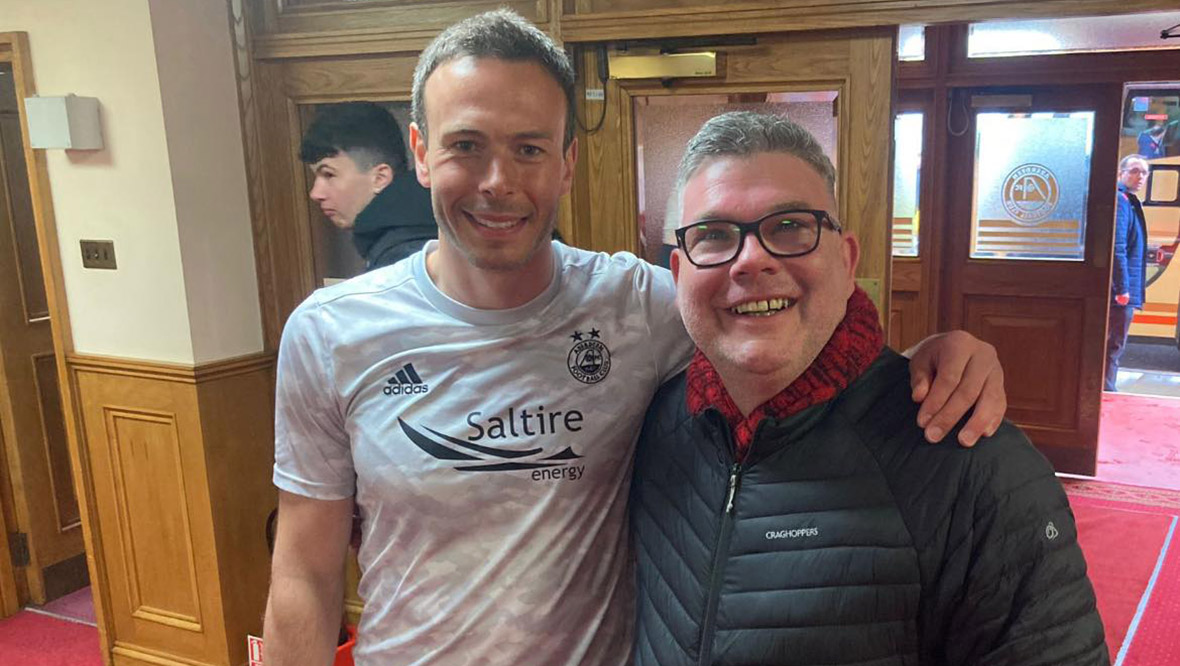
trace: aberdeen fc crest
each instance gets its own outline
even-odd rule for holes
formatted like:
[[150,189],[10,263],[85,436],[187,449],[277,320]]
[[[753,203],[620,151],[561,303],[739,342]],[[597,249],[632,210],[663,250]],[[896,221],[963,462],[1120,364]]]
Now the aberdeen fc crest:
[[609,373],[611,366],[610,352],[604,343],[600,339],[600,332],[593,328],[586,333],[577,330],[570,336],[573,340],[574,344],[567,357],[567,366],[572,376],[579,381],[588,384],[594,384],[603,380]]

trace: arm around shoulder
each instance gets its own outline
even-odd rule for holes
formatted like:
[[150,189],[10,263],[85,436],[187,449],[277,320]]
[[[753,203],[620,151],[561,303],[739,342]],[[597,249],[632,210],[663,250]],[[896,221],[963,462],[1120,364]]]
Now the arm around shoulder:
[[264,628],[266,666],[329,665],[333,659],[343,608],[344,565],[351,528],[354,502],[352,498],[340,500],[318,500],[280,490],[276,541],[272,564],[271,583]]

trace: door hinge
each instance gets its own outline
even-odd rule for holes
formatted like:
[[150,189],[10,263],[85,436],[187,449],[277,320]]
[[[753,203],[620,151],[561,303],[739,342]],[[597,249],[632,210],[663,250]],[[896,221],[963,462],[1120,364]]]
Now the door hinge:
[[13,566],[17,568],[26,567],[30,564],[30,558],[27,534],[22,532],[13,532],[9,534],[9,548]]

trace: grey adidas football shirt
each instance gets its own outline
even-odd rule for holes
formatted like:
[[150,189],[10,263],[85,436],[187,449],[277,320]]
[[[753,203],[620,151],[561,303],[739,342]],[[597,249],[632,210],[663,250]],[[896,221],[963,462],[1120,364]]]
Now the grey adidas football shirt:
[[393,266],[316,292],[293,313],[285,328],[279,355],[274,483],[283,490],[324,500],[355,496],[364,517],[360,593],[366,603],[355,655],[360,666],[399,664],[476,664],[613,665],[628,662],[634,613],[625,510],[633,449],[648,402],[661,382],[685,367],[693,349],[676,312],[671,275],[628,254],[596,254],[553,243],[557,270],[546,291],[523,307],[505,311],[474,310],[450,299],[435,287],[425,271],[425,256],[437,246],[432,242],[421,252]]

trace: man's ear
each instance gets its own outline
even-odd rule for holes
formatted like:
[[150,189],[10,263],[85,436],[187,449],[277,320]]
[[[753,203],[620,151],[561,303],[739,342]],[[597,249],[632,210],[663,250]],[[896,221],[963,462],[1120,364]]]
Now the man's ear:
[[842,238],[841,249],[841,254],[847,276],[850,282],[854,283],[857,265],[858,265],[860,253],[859,243],[855,235],[850,232],[845,231]]
[[393,169],[389,164],[381,163],[372,168],[369,173],[374,194],[378,193],[385,189],[392,181],[394,176]]
[[423,187],[430,188],[430,180],[429,167],[426,161],[426,155],[427,151],[425,134],[421,131],[416,122],[412,122],[409,126],[409,132],[411,148],[414,155],[415,166],[415,170],[418,181]]
[[680,248],[675,248],[670,255],[670,269],[675,282],[678,286],[679,280],[680,263],[682,259]]
[[563,171],[562,194],[567,194],[571,191],[578,153],[578,141],[575,136],[563,156]]

